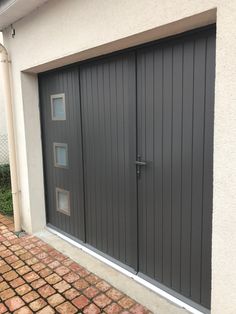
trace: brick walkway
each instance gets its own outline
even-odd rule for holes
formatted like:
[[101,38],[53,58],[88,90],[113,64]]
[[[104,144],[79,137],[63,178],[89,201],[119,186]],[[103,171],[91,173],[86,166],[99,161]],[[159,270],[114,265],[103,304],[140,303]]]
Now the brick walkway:
[[0,214],[0,296],[1,300],[0,307],[0,313],[15,313],[19,314],[38,313],[42,314],[61,313],[65,314],[82,313],[89,313],[93,314],[102,313],[151,313],[146,309],[130,298],[114,288],[106,282],[61,253],[56,250],[36,237],[27,235],[19,238],[13,234],[13,224],[12,220]]

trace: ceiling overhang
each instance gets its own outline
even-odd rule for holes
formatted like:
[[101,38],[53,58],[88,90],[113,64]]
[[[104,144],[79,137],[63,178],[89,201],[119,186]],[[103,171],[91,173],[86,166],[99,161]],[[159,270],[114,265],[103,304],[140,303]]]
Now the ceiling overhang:
[[34,10],[49,0],[0,0],[0,31],[27,15]]

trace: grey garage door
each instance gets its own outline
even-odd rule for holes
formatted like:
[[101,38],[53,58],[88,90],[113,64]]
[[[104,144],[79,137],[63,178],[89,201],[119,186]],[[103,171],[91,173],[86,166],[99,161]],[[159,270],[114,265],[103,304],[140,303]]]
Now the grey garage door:
[[46,211],[48,223],[61,230],[83,241],[85,240],[84,201],[82,150],[80,104],[79,77],[77,68],[73,68],[60,71],[55,71],[51,73],[40,76],[39,82],[40,86],[41,120],[44,161],[45,193],[47,211]]
[[39,75],[45,176],[45,189],[48,224],[79,240],[143,277],[180,298],[210,309],[211,267],[212,174],[215,43],[215,28],[211,27],[134,49],[51,72]]
[[139,50],[137,56],[137,94],[138,130],[137,136],[138,144],[137,154],[141,156],[147,163],[138,181],[139,217],[139,271],[190,298],[196,302],[209,308],[210,304],[211,268],[211,255],[212,181],[214,83],[215,49],[215,38],[214,33],[203,32],[190,37],[184,37],[151,47]]
[[137,208],[136,171],[134,162],[136,157],[136,112],[135,57],[134,53],[127,53],[120,56],[108,58],[80,66],[81,95],[84,154],[85,188],[86,212],[86,239],[89,244],[135,270],[137,269]]

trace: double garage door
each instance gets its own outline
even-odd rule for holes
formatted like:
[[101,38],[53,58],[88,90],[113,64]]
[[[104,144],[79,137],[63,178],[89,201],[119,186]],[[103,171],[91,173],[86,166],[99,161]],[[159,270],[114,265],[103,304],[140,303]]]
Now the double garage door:
[[215,48],[215,28],[210,27],[140,47],[53,71],[40,74],[39,78],[46,203],[48,224],[73,238],[83,242],[116,262],[175,295],[205,308],[210,308],[211,266],[212,175],[214,86]]

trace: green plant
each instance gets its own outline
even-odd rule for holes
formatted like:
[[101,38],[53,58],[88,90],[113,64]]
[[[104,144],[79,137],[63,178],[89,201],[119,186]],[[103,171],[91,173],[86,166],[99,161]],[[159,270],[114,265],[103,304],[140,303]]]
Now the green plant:
[[4,214],[11,215],[12,215],[13,211],[12,200],[11,187],[10,170],[10,166],[7,164],[3,164],[5,165],[0,165],[0,212]]
[[0,189],[0,212],[7,215],[12,215],[13,212],[12,199],[11,189],[9,187],[8,189],[4,188],[5,189]]
[[9,164],[3,164],[5,165],[0,165],[0,188],[10,188],[11,184],[10,173],[10,168]]

